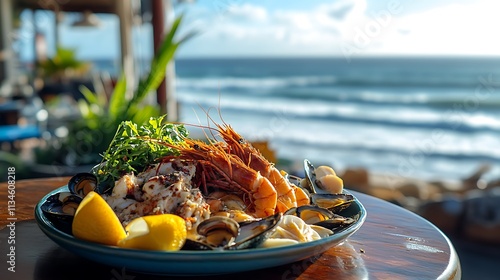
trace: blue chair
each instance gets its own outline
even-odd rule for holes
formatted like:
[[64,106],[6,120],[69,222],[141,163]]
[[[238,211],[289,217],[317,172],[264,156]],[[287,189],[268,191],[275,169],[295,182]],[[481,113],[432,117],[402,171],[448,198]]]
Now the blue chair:
[[[43,125],[46,120],[39,121],[37,113],[42,111],[46,112],[44,108],[37,108],[44,105],[39,101],[34,108],[33,102],[28,104],[15,100],[11,100],[9,101],[0,103],[0,112],[2,116],[0,122],[0,148],[4,143],[8,143],[12,149],[16,141],[18,141],[33,138],[41,138],[43,130]],[[23,124],[16,123],[20,115],[23,114],[23,110],[31,110],[29,118],[27,123],[21,123]],[[27,117],[24,114],[23,117]]]
[[41,132],[38,126],[34,125],[6,125],[4,126],[0,126],[0,143],[5,142],[13,143],[18,140],[22,140],[32,138],[37,138],[41,137]]

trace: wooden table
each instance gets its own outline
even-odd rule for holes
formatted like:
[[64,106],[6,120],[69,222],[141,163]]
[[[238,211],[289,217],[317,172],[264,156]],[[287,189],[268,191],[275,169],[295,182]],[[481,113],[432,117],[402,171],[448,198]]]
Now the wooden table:
[[[361,193],[353,192],[366,209],[368,214],[365,222],[361,228],[344,243],[312,258],[282,266],[238,274],[204,277],[204,279],[358,279],[461,279],[461,270],[459,260],[454,248],[447,237],[429,222],[409,211],[379,199]],[[15,207],[16,273],[8,272],[7,256],[10,246],[6,241],[10,233],[7,211],[7,183],[0,183],[0,257],[0,279],[123,279],[130,280],[157,279],[157,276],[138,274],[118,268],[109,267],[86,260],[61,248],[44,235],[33,220],[34,208],[37,202],[48,192],[67,183],[69,178],[48,178],[50,179],[17,180],[16,185]]]

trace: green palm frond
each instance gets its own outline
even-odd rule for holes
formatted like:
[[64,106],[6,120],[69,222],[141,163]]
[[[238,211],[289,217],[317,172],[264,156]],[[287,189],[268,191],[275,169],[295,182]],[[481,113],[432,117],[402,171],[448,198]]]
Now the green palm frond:
[[[129,84],[126,79],[126,76],[122,73],[109,99],[104,92],[92,92],[86,88],[80,88],[85,99],[80,101],[78,105],[82,115],[82,120],[74,123],[70,130],[68,145],[82,145],[81,139],[77,139],[73,136],[87,131],[91,134],[96,134],[96,129],[100,137],[89,138],[93,153],[99,153],[104,152],[113,138],[115,131],[123,121],[131,121],[135,123],[140,124],[147,122],[152,117],[157,117],[160,113],[160,107],[156,104],[145,104],[144,101],[149,94],[156,90],[165,76],[167,64],[173,59],[179,45],[192,37],[196,33],[192,32],[178,39],[177,34],[183,17],[179,16],[174,21],[170,30],[166,35],[151,63],[151,67],[149,72],[145,79],[141,80],[131,96],[127,94]],[[60,56],[67,57],[71,57],[71,53],[67,53],[62,51]]]

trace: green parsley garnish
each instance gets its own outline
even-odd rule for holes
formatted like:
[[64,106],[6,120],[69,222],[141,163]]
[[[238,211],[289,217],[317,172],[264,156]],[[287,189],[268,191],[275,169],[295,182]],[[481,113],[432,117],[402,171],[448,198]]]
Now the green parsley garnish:
[[181,124],[163,123],[164,116],[150,118],[147,122],[140,126],[130,121],[125,121],[120,124],[112,141],[103,156],[102,162],[96,173],[100,183],[107,185],[111,184],[125,174],[132,172],[136,174],[143,171],[151,165],[157,162],[162,158],[169,155],[177,155],[179,152],[162,144],[163,143],[172,143],[170,144],[182,143],[188,135],[186,128]]

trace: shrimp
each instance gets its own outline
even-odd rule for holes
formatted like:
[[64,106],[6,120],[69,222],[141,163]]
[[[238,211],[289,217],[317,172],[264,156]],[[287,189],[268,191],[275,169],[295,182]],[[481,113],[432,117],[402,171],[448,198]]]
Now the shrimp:
[[310,198],[308,194],[301,188],[294,185],[292,187],[294,191],[297,201],[297,207],[310,204]]
[[[295,194],[296,199],[297,207],[310,204],[310,197],[308,192],[302,188],[298,187],[293,183],[289,181],[288,181],[292,188]],[[280,174],[284,177],[285,177],[289,176],[286,171],[282,170],[281,170]]]
[[190,139],[186,139],[182,145],[165,143],[164,144],[178,150],[180,154],[179,158],[199,162],[207,172],[206,176],[202,176],[201,180],[207,185],[243,193],[243,196],[250,200],[250,214],[258,218],[266,217],[274,214],[277,201],[277,193],[273,185],[268,179],[264,177],[258,172],[249,167],[239,158],[233,155],[228,154],[224,148],[213,143],[208,144],[202,141]]
[[226,124],[224,125],[216,124],[219,133],[228,146],[228,152],[235,155],[245,162],[249,167],[258,171],[273,184],[278,194],[278,198],[276,211],[283,212],[293,207],[297,207],[297,203],[296,192],[288,182],[281,174],[279,170],[271,163],[256,149],[248,142],[243,139],[243,137],[233,130],[231,126]]

